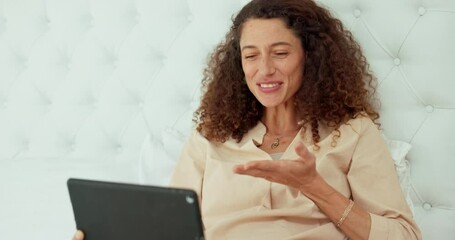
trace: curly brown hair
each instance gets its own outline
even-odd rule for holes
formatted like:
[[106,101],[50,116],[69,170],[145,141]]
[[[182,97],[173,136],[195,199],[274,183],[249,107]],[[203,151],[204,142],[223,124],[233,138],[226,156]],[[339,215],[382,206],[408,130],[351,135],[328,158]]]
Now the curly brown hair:
[[263,114],[264,108],[249,90],[245,80],[242,68],[240,45],[241,32],[243,24],[250,19],[268,19],[277,18],[283,20],[289,28],[300,38],[302,46],[306,54],[302,84],[295,97],[295,104],[298,116],[302,119],[303,126],[311,128],[312,140],[316,145],[321,140],[318,129],[320,124],[324,124],[335,129],[338,134],[334,134],[334,142],[339,135],[338,127],[361,114],[368,116],[379,126],[376,120],[380,118],[370,101],[374,98],[376,83],[375,79],[369,70],[369,66],[358,43],[354,39],[351,33],[343,25],[340,20],[334,18],[328,10],[319,6],[313,0],[253,0],[242,8],[233,20],[233,24],[224,41],[217,46],[204,72],[204,78],[202,82],[203,94],[200,107],[195,111],[194,120],[197,124],[197,130],[210,141],[223,142],[231,137],[240,142],[244,135],[260,121]]

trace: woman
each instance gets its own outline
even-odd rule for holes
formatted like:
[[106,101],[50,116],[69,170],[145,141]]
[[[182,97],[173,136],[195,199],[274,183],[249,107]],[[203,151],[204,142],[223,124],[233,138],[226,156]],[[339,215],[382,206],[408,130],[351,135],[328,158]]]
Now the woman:
[[310,0],[253,0],[238,13],[224,42],[217,47],[206,70],[203,82],[204,94],[199,109],[195,112],[196,129],[185,146],[172,180],[172,186],[194,189],[199,195],[207,239],[421,239],[420,232],[402,195],[392,160],[378,130],[378,114],[370,102],[374,91],[374,80],[358,45],[337,19]]

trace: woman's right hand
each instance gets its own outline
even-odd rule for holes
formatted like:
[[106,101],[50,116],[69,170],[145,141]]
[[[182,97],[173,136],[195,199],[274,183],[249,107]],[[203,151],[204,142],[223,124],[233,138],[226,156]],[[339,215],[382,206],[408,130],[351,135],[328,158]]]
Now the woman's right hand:
[[83,240],[84,238],[84,234],[81,230],[77,230],[77,231],[73,237],[72,240]]

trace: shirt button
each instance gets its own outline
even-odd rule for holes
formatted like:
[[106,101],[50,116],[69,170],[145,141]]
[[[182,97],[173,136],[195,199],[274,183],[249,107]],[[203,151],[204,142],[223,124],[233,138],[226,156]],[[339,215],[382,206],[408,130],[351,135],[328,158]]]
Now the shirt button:
[[395,58],[393,61],[396,66],[398,66],[402,63],[401,62],[400,58]]

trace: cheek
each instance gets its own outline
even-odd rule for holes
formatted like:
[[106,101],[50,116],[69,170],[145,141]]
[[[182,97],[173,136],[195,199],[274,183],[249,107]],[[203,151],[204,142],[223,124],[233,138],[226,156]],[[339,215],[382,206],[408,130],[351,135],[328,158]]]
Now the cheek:
[[254,89],[255,85],[253,78],[253,76],[249,75],[247,70],[246,72],[244,69],[244,76],[245,76],[243,80],[247,85],[248,88],[254,95],[255,93]]
[[255,62],[249,61],[246,62],[242,61],[242,66],[243,74],[245,75],[246,79],[251,79],[256,71],[256,66]]
[[288,74],[292,79],[294,79],[295,84],[296,84],[300,85],[302,81],[303,77],[303,64],[299,64],[301,63],[297,64],[294,64],[290,69],[289,67],[288,71],[289,69]]
[[303,75],[301,71],[297,71],[293,77],[294,79],[293,83],[292,83],[294,88],[297,90],[299,89],[302,84],[303,80]]
[[251,79],[252,75],[252,68],[251,63],[246,63],[242,62],[242,68],[246,79]]
[[247,76],[245,80],[249,90],[253,93],[254,93],[254,84],[252,80],[250,79],[252,78],[247,78]]

